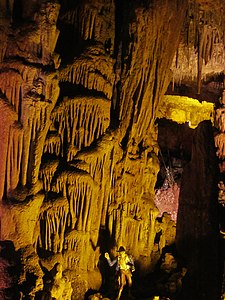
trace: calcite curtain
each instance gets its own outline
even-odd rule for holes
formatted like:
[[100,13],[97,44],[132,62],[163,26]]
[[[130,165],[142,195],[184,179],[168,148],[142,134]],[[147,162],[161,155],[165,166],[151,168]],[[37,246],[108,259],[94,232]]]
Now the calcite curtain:
[[1,209],[1,239],[11,241],[20,255],[21,268],[19,282],[21,287],[31,273],[37,278],[33,288],[22,292],[32,295],[43,289],[42,277],[46,269],[51,270],[56,262],[60,262],[63,270],[72,286],[74,298],[80,299],[88,288],[100,288],[101,280],[98,265],[103,250],[110,250],[122,245],[130,251],[143,270],[149,269],[154,260],[154,244],[157,209],[154,203],[154,188],[159,167],[158,160],[156,113],[171,78],[170,68],[178,43],[188,1],[113,1],[109,0],[81,1],[38,1],[20,1],[0,2],[1,13],[0,58],[0,109],[1,115],[0,138],[0,187]]

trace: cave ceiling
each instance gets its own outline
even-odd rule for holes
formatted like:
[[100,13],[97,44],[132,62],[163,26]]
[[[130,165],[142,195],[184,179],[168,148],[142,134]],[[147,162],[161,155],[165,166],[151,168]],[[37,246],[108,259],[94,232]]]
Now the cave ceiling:
[[[145,273],[155,266],[165,246],[175,242],[175,222],[167,217],[157,220],[159,211],[154,202],[157,175],[160,169],[159,147],[176,151],[182,142],[189,161],[191,154],[193,130],[202,122],[207,121],[218,127],[217,145],[221,161],[225,158],[224,150],[223,99],[225,54],[224,50],[225,42],[224,1],[162,0],[140,1],[82,0],[78,1],[66,0],[56,1],[26,0],[0,1],[0,111],[1,115],[0,138],[0,192],[1,240],[10,242],[20,258],[20,271],[17,282],[22,295],[34,295],[44,290],[43,275],[54,267],[56,263],[60,263],[63,274],[67,274],[65,288],[57,289],[58,299],[82,299],[88,289],[99,290],[102,280],[98,264],[102,252],[112,249],[112,256],[120,245],[124,245],[139,263],[140,270]],[[27,278],[32,274],[37,280],[27,291]],[[173,122],[180,125],[184,129],[178,132]],[[219,109],[215,120],[215,107]],[[157,243],[156,234],[162,238]]]

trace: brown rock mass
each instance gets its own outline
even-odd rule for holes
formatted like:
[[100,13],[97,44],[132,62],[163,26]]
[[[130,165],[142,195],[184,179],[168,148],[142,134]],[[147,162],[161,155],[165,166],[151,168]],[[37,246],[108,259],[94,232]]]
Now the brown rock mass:
[[[88,290],[99,291],[106,281],[103,255],[106,250],[114,257],[119,246],[123,245],[134,258],[137,278],[154,270],[165,248],[175,244],[176,224],[165,211],[161,219],[154,200],[157,177],[160,170],[159,146],[170,149],[172,144],[181,151],[177,138],[169,135],[158,137],[158,118],[164,118],[196,128],[204,120],[214,126],[214,103],[218,109],[215,125],[217,153],[221,164],[224,158],[223,127],[223,102],[217,100],[225,83],[223,77],[225,57],[224,5],[223,1],[165,0],[113,0],[83,0],[79,1],[61,0],[15,0],[8,1],[0,0],[0,198],[1,261],[0,296],[4,299],[73,299],[82,300]],[[185,254],[183,239],[190,235],[198,243],[202,236],[210,236],[212,227],[201,227],[200,223],[208,222],[208,216],[218,225],[224,223],[211,213],[211,202],[217,206],[217,181],[216,174],[217,162],[212,165],[209,157],[215,154],[212,146],[210,154],[205,150],[210,143],[199,134],[199,149],[187,148],[188,156],[197,155],[193,163],[204,158],[207,162],[198,165],[200,169],[193,167],[197,179],[192,183],[206,188],[191,196],[191,204],[186,196],[190,187],[182,183],[177,228],[177,243],[181,258],[190,259],[189,272],[201,287],[198,299],[216,300],[221,291],[219,281],[215,280],[215,288],[208,297],[195,276],[202,273],[194,268],[194,262],[204,251],[204,245],[196,246],[194,255]],[[222,263],[217,252],[219,245],[212,249],[216,268]],[[16,275],[10,278],[7,268],[16,265]],[[194,213],[196,223],[192,223],[192,205],[197,207]],[[13,262],[6,254],[9,247],[14,256]],[[192,143],[187,133],[183,145]],[[209,174],[207,167],[215,170]],[[149,291],[149,297],[154,297],[153,292]],[[187,215],[187,224],[182,217]],[[202,269],[204,260],[198,266]],[[208,277],[203,283],[209,284]]]

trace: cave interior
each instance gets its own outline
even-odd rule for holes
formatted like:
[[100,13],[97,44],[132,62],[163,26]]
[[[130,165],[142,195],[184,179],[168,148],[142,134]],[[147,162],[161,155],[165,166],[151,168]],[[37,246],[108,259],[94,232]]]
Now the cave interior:
[[[117,299],[158,300],[214,300],[225,299],[225,266],[224,262],[225,212],[225,6],[224,0],[57,0],[0,0],[0,112],[1,116],[0,135],[0,299],[5,300],[112,300]],[[112,260],[117,257],[121,246],[133,257],[135,269],[133,273],[131,290],[125,285],[120,298],[118,292],[119,281],[114,267],[110,267],[105,256],[106,251]]]

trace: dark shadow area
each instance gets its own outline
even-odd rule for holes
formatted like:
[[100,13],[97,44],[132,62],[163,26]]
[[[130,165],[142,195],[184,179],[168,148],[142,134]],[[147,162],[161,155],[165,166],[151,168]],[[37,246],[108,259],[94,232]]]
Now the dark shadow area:
[[187,264],[188,271],[181,299],[186,300],[192,299],[195,300],[199,299],[204,300],[220,299],[221,280],[220,269],[221,260],[220,255],[219,232],[218,201],[218,190],[217,186],[219,177],[219,171],[214,142],[212,125],[210,121],[204,121],[199,124],[194,133],[193,140],[191,161],[184,167],[182,176],[178,210],[177,227],[176,243],[179,255]]
[[221,90],[223,87],[223,80],[221,75],[218,75],[218,78],[211,78],[207,81],[203,83],[201,88],[201,92],[200,94],[196,91],[198,90],[197,83],[185,83],[174,85],[171,82],[168,88],[166,94],[169,95],[185,96],[199,100],[199,102],[205,101],[210,102],[217,104],[218,104],[218,100],[221,94]]
[[20,271],[20,261],[19,256],[15,249],[13,242],[8,240],[4,240],[6,241],[0,241],[0,271],[1,269],[0,277],[0,299],[5,300],[19,299],[19,294],[20,296],[18,282]]
[[[186,164],[190,161],[191,157],[192,147],[192,142],[194,130],[189,127],[188,123],[180,124],[164,118],[160,119],[157,119],[158,131],[158,144],[160,149],[158,157],[160,165],[160,170],[157,176],[157,181],[155,187],[155,189],[161,188],[165,182],[165,178],[169,181],[175,181],[180,187],[180,183],[183,170]],[[173,178],[166,178],[171,176]]]
[[81,85],[77,85],[69,82],[60,82],[59,87],[60,85],[60,95],[63,95],[63,97],[75,98],[80,96],[81,97],[91,97],[94,99],[95,97],[105,99],[106,101],[110,101],[106,98],[105,93],[94,90],[95,89],[90,90]]

